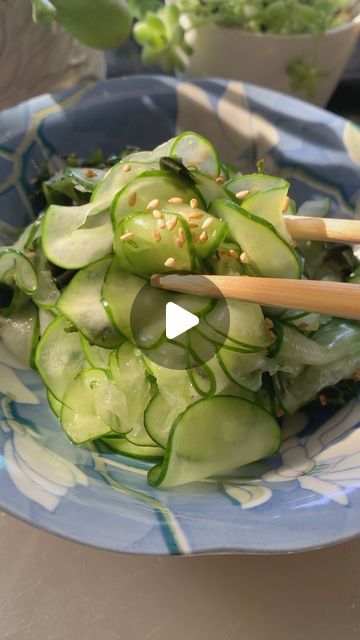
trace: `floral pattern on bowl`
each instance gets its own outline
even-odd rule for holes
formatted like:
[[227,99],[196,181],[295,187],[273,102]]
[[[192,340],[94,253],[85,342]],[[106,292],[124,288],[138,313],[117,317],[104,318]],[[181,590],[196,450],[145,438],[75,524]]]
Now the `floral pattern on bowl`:
[[[283,441],[279,454],[268,460],[247,466],[236,473],[168,491],[151,489],[145,480],[149,464],[106,452],[95,445],[76,447],[69,442],[48,407],[44,388],[36,372],[24,368],[0,343],[0,508],[20,518],[73,540],[103,548],[132,553],[181,554],[208,552],[286,552],[318,547],[360,534],[360,404],[357,398],[338,411],[328,407],[304,412],[284,420]],[[212,138],[226,161],[236,163],[242,170],[253,169],[255,161],[264,156],[267,170],[291,179],[293,196],[299,201],[327,194],[331,199],[333,215],[360,216],[360,183],[359,132],[355,126],[331,114],[278,93],[233,81],[208,79],[182,82],[168,77],[143,77],[110,80],[87,88],[72,89],[55,96],[42,96],[0,114],[0,244],[11,242],[17,228],[33,217],[30,202],[31,182],[36,174],[35,163],[49,162],[56,166],[60,156],[73,151],[85,156],[98,147],[110,155],[129,143],[150,148],[178,130],[192,128]]]

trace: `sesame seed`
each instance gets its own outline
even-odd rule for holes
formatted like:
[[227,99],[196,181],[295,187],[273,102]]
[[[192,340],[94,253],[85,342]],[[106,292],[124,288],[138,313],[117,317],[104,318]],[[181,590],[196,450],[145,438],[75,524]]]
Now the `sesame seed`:
[[242,190],[236,193],[236,198],[240,199],[241,200],[245,199],[250,193],[250,191],[248,190]]
[[178,219],[175,215],[173,218],[169,220],[166,224],[166,227],[168,231],[172,231],[176,227],[178,220]]
[[322,406],[326,406],[328,404],[328,400],[325,394],[320,394],[319,397],[319,401]]
[[311,240],[307,240],[306,242],[306,246],[307,248],[311,247],[312,243]]
[[161,236],[160,231],[156,228],[154,228],[152,232],[153,237],[156,242],[160,242],[161,240]]
[[360,369],[358,369],[354,372],[353,376],[353,380],[357,382],[358,381],[360,381]]
[[268,328],[272,329],[274,325],[272,320],[271,319],[266,317],[264,320],[265,323]]
[[269,337],[273,340],[276,339],[276,334],[270,329],[268,333]]
[[158,227],[161,229],[165,229],[166,227],[165,223],[163,219],[158,219],[157,222]]
[[171,268],[175,266],[175,259],[172,257],[170,257],[165,260],[164,265],[166,267]]
[[128,205],[131,207],[135,205],[137,200],[137,194],[138,193],[134,192],[132,193],[131,193],[128,199]]
[[297,248],[297,244],[296,241],[292,240],[291,239],[290,246],[293,248]]
[[284,205],[282,211],[285,213],[288,209],[290,205],[290,200],[289,196],[286,196],[284,200]]
[[213,223],[213,218],[209,217],[208,218],[207,217],[203,223],[201,228],[204,230],[210,227]]
[[230,249],[228,253],[229,257],[234,259],[237,260],[239,259],[239,255],[235,250],[231,249]]
[[97,175],[95,170],[91,168],[86,168],[83,173],[84,173],[85,176],[89,178],[94,177]]
[[246,252],[242,252],[240,255],[240,261],[244,263],[249,263],[249,258],[247,253]]
[[146,208],[148,209],[146,210],[153,210],[158,209],[158,208],[160,204],[160,200],[157,198],[154,199],[150,201],[149,202]]
[[160,211],[156,209],[152,211],[152,213],[155,219],[161,219],[163,217],[163,213]]
[[201,242],[205,243],[208,239],[208,236],[206,231],[202,231],[202,232],[199,237],[200,242]]
[[182,245],[182,243],[178,235],[175,235],[173,239],[174,239],[175,245],[180,248]]
[[228,259],[228,253],[225,251],[219,251],[219,257],[221,261],[227,261]]
[[122,241],[126,241],[130,240],[133,236],[133,233],[129,232],[126,233],[120,236],[120,240]]
[[279,409],[276,413],[276,417],[281,418],[285,416],[285,412],[281,409]]
[[298,325],[299,327],[299,329],[304,330],[308,328],[308,323],[304,322],[303,322]]
[[185,231],[183,227],[182,227],[179,229],[178,236],[182,244],[185,243],[186,239],[186,235]]
[[204,213],[203,212],[199,210],[200,211],[195,211],[190,213],[189,218],[191,220],[199,220],[203,218],[204,217]]
[[168,200],[168,203],[173,204],[182,204],[183,202],[183,198],[181,197],[173,197]]
[[193,222],[190,222],[188,223],[190,228],[198,228],[199,225],[197,223]]
[[131,171],[131,165],[128,163],[126,163],[123,168],[124,173],[125,172],[127,172]]
[[196,209],[198,206],[198,200],[195,198],[193,198],[190,200],[190,204],[191,208]]
[[225,176],[221,174],[217,177],[216,178],[216,182],[219,184],[223,184],[225,181]]

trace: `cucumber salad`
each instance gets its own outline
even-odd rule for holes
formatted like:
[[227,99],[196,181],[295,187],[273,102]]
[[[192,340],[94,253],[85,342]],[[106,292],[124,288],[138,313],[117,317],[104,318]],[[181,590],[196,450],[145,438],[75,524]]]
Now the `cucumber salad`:
[[[343,404],[357,391],[360,374],[360,324],[313,313],[263,307],[254,303],[226,300],[230,324],[226,336],[220,330],[221,300],[171,293],[173,301],[199,315],[199,325],[192,329],[193,343],[180,340],[176,347],[187,366],[175,368],[158,365],[152,355],[171,346],[158,322],[161,291],[150,289],[148,329],[135,338],[131,322],[131,310],[137,295],[154,274],[181,272],[187,273],[360,281],[359,262],[349,246],[303,241],[293,242],[284,223],[284,211],[296,214],[296,203],[288,196],[289,184],[284,178],[267,175],[261,162],[249,175],[221,162],[212,142],[195,133],[186,131],[149,151],[127,150],[114,162],[93,159],[87,166],[73,158],[56,175],[40,177],[41,191],[37,197],[45,199],[37,219],[21,232],[14,246],[0,247],[0,338],[10,351],[36,369],[46,386],[49,404],[69,439],[78,446],[91,441],[106,450],[152,462],[148,475],[149,485],[167,488],[221,474],[276,453],[281,441],[281,418],[308,404]],[[326,215],[330,203],[318,200],[301,206],[301,215]],[[217,345],[212,356],[203,362],[200,354],[203,343]]]

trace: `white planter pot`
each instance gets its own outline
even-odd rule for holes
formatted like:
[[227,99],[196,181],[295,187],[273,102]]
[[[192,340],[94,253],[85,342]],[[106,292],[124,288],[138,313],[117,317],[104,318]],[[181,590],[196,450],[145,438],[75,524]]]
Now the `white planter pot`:
[[70,87],[84,80],[96,80],[104,78],[106,74],[105,56],[102,52],[89,49],[76,41],[56,23],[44,24],[33,24],[30,1],[18,0],[0,0],[0,110],[41,93],[53,92]]
[[[315,37],[311,35],[299,35],[283,36],[268,34],[259,34],[243,32],[237,29],[226,28],[208,24],[190,30],[187,34],[187,39],[194,49],[193,55],[188,59],[185,75],[190,77],[205,76],[227,77],[254,83],[303,98],[322,106],[327,103],[337,84],[347,63],[360,32],[360,16],[337,28],[330,30],[322,37]],[[300,59],[315,66],[321,73],[316,83],[316,92],[311,98],[304,89],[296,91],[292,83],[292,79],[286,71],[288,65]]]

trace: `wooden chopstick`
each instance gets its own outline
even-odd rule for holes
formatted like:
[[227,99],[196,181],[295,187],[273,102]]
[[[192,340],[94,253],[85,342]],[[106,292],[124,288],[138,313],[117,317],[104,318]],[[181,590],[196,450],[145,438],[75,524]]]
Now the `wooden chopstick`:
[[300,239],[333,242],[349,243],[360,244],[360,220],[339,219],[327,218],[321,218],[301,216],[284,215],[284,219],[288,231],[292,237]]
[[154,287],[197,295],[233,298],[275,307],[308,311],[345,318],[360,320],[360,284],[319,281],[267,278],[243,276],[224,276],[167,274],[152,276],[151,283]]

